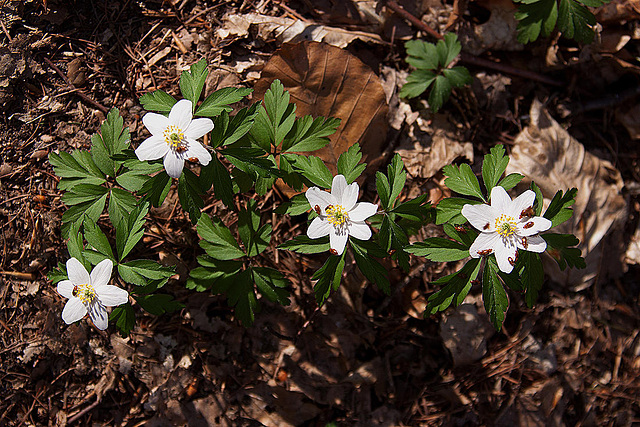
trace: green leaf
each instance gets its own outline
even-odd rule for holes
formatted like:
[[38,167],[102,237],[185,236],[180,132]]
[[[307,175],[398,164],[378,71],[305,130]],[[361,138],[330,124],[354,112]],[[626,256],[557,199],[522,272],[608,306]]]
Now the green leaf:
[[446,286],[429,297],[427,306],[425,310],[425,315],[432,315],[438,312],[447,309],[453,301],[457,307],[463,302],[467,295],[480,270],[480,258],[476,258],[468,261],[461,270],[450,275],[441,278],[433,282],[435,284],[446,284]]
[[312,276],[312,280],[318,280],[314,285],[314,294],[318,306],[322,306],[328,297],[332,289],[336,290],[339,287],[345,263],[345,258],[346,250],[339,256],[329,256],[328,258],[321,268]]
[[461,50],[461,45],[457,38],[457,35],[454,33],[446,33],[443,40],[439,40],[436,47],[438,51],[439,65],[444,67],[448,67],[451,62],[458,56]]
[[384,174],[380,172],[376,172],[376,189],[379,196],[380,201],[382,205],[383,209],[387,210],[389,207],[389,203],[390,195],[391,191],[389,182],[387,178]]
[[[83,234],[80,230],[82,224],[79,222],[75,222],[70,225],[69,236],[67,243],[67,247],[69,254],[70,258],[75,258],[82,263],[85,268],[89,269],[90,266],[87,260],[85,260],[83,255],[84,249],[84,238]],[[66,267],[65,272],[66,274]]]
[[233,189],[233,185],[230,173],[214,155],[212,161],[206,166],[202,168],[201,177],[202,179],[204,175],[210,175],[213,179],[213,185],[215,197],[223,202],[226,206],[231,207],[233,206],[233,198],[234,194]]
[[142,189],[147,181],[152,180],[151,176],[163,170],[163,167],[161,163],[156,163],[142,162],[136,159],[132,159],[124,162],[122,171],[118,175],[116,178],[116,182],[125,189],[131,192],[136,192]]
[[272,228],[270,224],[266,224],[259,228],[260,220],[260,214],[257,208],[257,203],[254,199],[247,202],[247,209],[241,208],[238,214],[238,233],[245,246],[247,255],[251,257],[256,256],[263,252],[270,242],[271,232]]
[[535,41],[540,35],[549,36],[555,27],[558,16],[558,11],[557,0],[538,0],[524,2],[518,5],[518,9],[515,16],[518,21],[518,34],[517,38],[519,42],[524,44]]
[[100,253],[104,255],[113,261],[115,261],[114,255],[108,239],[96,223],[91,220],[84,220],[84,236],[88,244]]
[[133,195],[126,191],[118,188],[112,188],[111,191],[108,209],[109,216],[112,224],[115,225],[121,222],[125,217],[126,219],[137,203],[137,201]]
[[403,162],[399,154],[395,154],[391,162],[388,166],[387,171],[391,191],[390,192],[388,207],[393,207],[397,198],[403,189],[406,182],[407,175],[405,171]]
[[197,226],[197,232],[203,240],[200,242],[200,246],[213,258],[223,260],[230,260],[243,257],[245,254],[240,248],[237,242],[233,237],[229,229],[216,217],[211,217],[205,214],[200,217]]
[[289,281],[279,272],[273,269],[264,267],[253,267],[252,269],[254,282],[261,294],[268,298],[271,302],[276,302],[282,305],[290,305],[289,293],[285,288],[289,285]]
[[468,249],[475,240],[478,235],[478,232],[472,228],[468,229],[465,227],[456,226],[449,224],[444,223],[443,227],[443,231],[451,238],[464,245]]
[[168,278],[175,274],[174,269],[170,267],[165,267],[154,261],[145,259],[143,260],[136,260],[118,264],[118,273],[125,282],[140,286],[144,286],[148,284],[149,280],[168,280]]
[[525,251],[520,251],[521,264],[525,268],[519,272],[523,286],[525,289],[525,300],[528,307],[532,308],[536,301],[544,280],[544,270],[540,256],[536,253]]
[[91,155],[95,163],[98,167],[105,175],[115,176],[122,162],[112,160],[112,156],[122,153],[129,145],[130,138],[128,128],[124,129],[124,120],[120,115],[118,109],[114,108],[108,113],[106,120],[101,124],[101,132],[92,135]]
[[552,221],[552,227],[556,227],[571,218],[573,214],[573,210],[570,206],[574,205],[577,192],[577,188],[573,188],[569,190],[564,195],[561,189],[554,196],[543,216]]
[[51,281],[54,285],[64,280],[68,280],[68,275],[66,271],[66,268],[64,264],[60,262],[57,263],[59,264],[46,274],[47,279]]
[[450,69],[444,69],[443,74],[449,82],[451,86],[456,87],[462,87],[468,84],[472,83],[473,80],[469,72],[465,67],[458,66]]
[[556,261],[561,270],[565,269],[567,265],[572,268],[577,268],[581,269],[586,268],[586,263],[584,259],[581,255],[581,249],[571,247],[579,245],[579,241],[574,235],[566,234],[547,233],[540,236],[548,243],[547,251]]
[[199,292],[205,291],[210,289],[212,293],[225,293],[233,283],[233,279],[243,267],[243,261],[227,260],[218,260],[206,255],[198,256],[198,263],[202,266],[191,270],[189,279],[186,284],[187,289],[193,289]]
[[116,323],[116,326],[120,333],[122,337],[127,337],[133,328],[135,324],[135,312],[133,308],[130,303],[126,303],[126,304],[115,307],[112,311],[109,317],[109,320]]
[[429,238],[422,242],[418,242],[404,249],[408,252],[416,255],[425,257],[434,262],[444,262],[457,261],[469,257],[469,248],[457,242],[442,238],[432,237],[434,238]]
[[185,307],[185,305],[175,300],[172,295],[164,294],[153,294],[151,295],[137,295],[133,297],[139,305],[146,311],[151,314],[156,316],[177,311]]
[[305,193],[301,193],[296,195],[291,198],[289,202],[284,202],[274,210],[275,213],[280,214],[287,214],[293,216],[301,215],[309,210],[310,206],[308,201],[306,198]]
[[450,96],[452,90],[452,86],[450,81],[444,76],[438,75],[435,80],[428,99],[429,107],[434,113],[439,111],[442,106]]
[[516,186],[518,184],[519,184],[522,179],[524,179],[524,175],[523,175],[516,173],[511,173],[503,178],[499,181],[498,185],[506,189],[504,190],[509,190]]
[[230,112],[234,109],[229,105],[238,102],[253,92],[253,89],[243,88],[226,87],[216,91],[207,96],[195,113],[196,116],[215,117],[219,115],[223,112]]
[[285,137],[291,130],[294,125],[296,108],[295,104],[289,104],[290,97],[288,92],[284,91],[284,87],[280,81],[276,79],[272,83],[270,88],[265,94],[263,104],[255,120],[255,124],[250,133],[254,140],[254,142],[264,150],[270,152],[270,146],[278,146]]
[[595,16],[590,12],[588,8],[574,0],[560,0],[558,11],[558,27],[564,36],[585,43],[590,43],[593,41],[594,33],[592,26],[596,24]]
[[314,120],[311,116],[307,115],[295,121],[293,127],[284,140],[282,144],[282,152],[304,152],[317,150],[329,144],[329,140],[328,136],[334,134],[340,124],[341,119],[318,117]]
[[143,227],[146,221],[144,218],[148,212],[149,208],[149,203],[141,203],[140,205],[136,206],[124,221],[116,225],[116,245],[119,256],[119,260],[125,258],[140,240],[144,233]]
[[59,189],[65,191],[73,189],[75,186],[86,184],[99,186],[105,182],[105,177],[95,164],[89,152],[84,150],[75,150],[72,155],[65,152],[55,153],[53,152],[49,154],[49,160],[54,168],[54,171],[61,179],[58,184]]
[[78,184],[66,192],[62,197],[63,203],[70,206],[91,201],[95,201],[110,191],[105,187],[100,185],[88,184]]
[[501,281],[498,276],[499,269],[494,257],[489,257],[486,263],[483,276],[483,286],[482,286],[484,306],[486,311],[489,315],[491,322],[496,330],[500,331],[505,318],[505,314],[508,308],[509,302],[505,291]]
[[63,226],[61,231],[64,238],[68,238],[69,228],[70,224],[78,222],[82,224],[85,218],[89,218],[95,222],[97,222],[104,209],[107,197],[105,193],[103,196],[93,201],[86,202],[75,205],[70,208],[63,214],[62,219]]
[[328,252],[330,248],[329,240],[328,236],[316,239],[311,239],[305,235],[300,235],[278,246],[278,249],[293,251],[297,253],[308,254],[312,254]]
[[390,211],[389,212],[413,222],[422,222],[430,216],[431,207],[429,202],[426,202],[428,195],[424,194],[412,199],[401,203]]
[[453,165],[448,165],[443,168],[443,171],[446,177],[445,181],[445,185],[450,189],[460,194],[476,197],[484,201],[486,201],[480,189],[479,183],[470,166],[464,163],[459,166]]
[[201,95],[208,72],[205,58],[190,66],[190,71],[183,71],[180,78],[180,87],[183,97],[191,101],[194,110]]
[[250,131],[254,124],[255,118],[258,113],[259,104],[255,104],[249,108],[243,108],[231,118],[225,110],[214,119],[214,128],[211,134],[210,144],[212,148],[217,148],[223,145],[228,145],[238,141]]
[[402,87],[398,95],[403,98],[413,98],[419,96],[426,91],[431,84],[435,81],[437,75],[431,71],[419,69],[412,72],[407,78],[407,82]]
[[435,45],[419,40],[410,40],[405,43],[405,48],[408,56],[405,61],[417,69],[430,70],[436,70],[438,67],[438,54]]
[[236,275],[233,285],[229,287],[227,294],[229,304],[235,307],[235,313],[238,319],[242,322],[243,326],[251,326],[254,320],[255,314],[258,308],[258,304],[254,290],[253,281],[251,270],[245,270]]
[[333,178],[332,174],[324,163],[321,158],[314,156],[296,156],[295,159],[294,167],[301,172],[304,177],[312,183],[322,188],[331,189]]
[[161,90],[156,90],[156,91],[144,94],[140,97],[140,101],[142,105],[145,110],[150,111],[165,113],[169,113],[174,105],[177,101],[174,97],[165,92]]
[[436,207],[436,225],[441,225],[447,222],[454,225],[463,224],[467,222],[467,219],[460,213],[465,204],[477,205],[482,203],[480,201],[461,198],[450,197],[452,198],[446,198],[440,201]]
[[349,149],[340,155],[337,162],[337,172],[345,177],[348,184],[350,184],[358,178],[366,168],[366,163],[359,163],[362,157],[362,154],[360,150],[360,145],[356,143],[349,147]]
[[491,149],[489,154],[485,155],[482,166],[482,174],[484,185],[487,191],[487,195],[491,193],[491,189],[496,186],[502,175],[504,173],[509,162],[509,158],[505,154],[505,150],[503,145],[497,145]]
[[178,188],[178,194],[181,205],[184,211],[188,212],[191,223],[197,223],[201,215],[201,210],[204,206],[204,201],[201,196],[203,193],[198,176],[189,170],[185,168],[179,179]]
[[273,160],[265,156],[265,152],[258,148],[238,146],[227,146],[223,149],[219,151],[234,166],[250,175],[255,180],[259,177],[269,177],[280,174]]
[[158,207],[163,203],[170,189],[172,180],[164,170],[156,175],[148,179],[139,190],[139,194],[145,195],[144,196],[141,201],[146,201],[152,204],[153,206]]
[[[378,288],[388,295],[391,293],[390,283],[388,278],[386,269],[377,261],[371,257],[376,256],[376,248],[372,252],[371,248],[372,242],[365,242],[351,237],[349,241],[352,248],[356,263],[361,272],[366,276],[368,280],[375,284]],[[386,256],[386,252],[382,252]],[[379,252],[381,250],[377,248]]]

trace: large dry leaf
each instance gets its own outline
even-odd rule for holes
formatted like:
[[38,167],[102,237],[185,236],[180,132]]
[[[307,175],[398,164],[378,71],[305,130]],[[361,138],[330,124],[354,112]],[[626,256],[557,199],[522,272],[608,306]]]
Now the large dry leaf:
[[511,159],[506,173],[519,172],[540,186],[547,204],[557,190],[567,190],[575,186],[578,191],[572,219],[551,231],[561,233],[574,233],[580,240],[580,248],[588,266],[585,270],[567,269],[562,273],[554,262],[547,262],[549,272],[555,280],[572,286],[574,290],[584,289],[592,284],[596,278],[601,281],[609,277],[616,277],[622,274],[622,229],[626,218],[627,204],[621,193],[623,183],[620,173],[610,162],[601,159],[587,152],[582,144],[575,139],[552,118],[540,102],[535,100],[530,110],[531,124],[518,135],[514,142]]
[[386,139],[387,129],[387,106],[384,92],[380,80],[373,70],[349,52],[324,43],[312,42],[304,42],[296,44],[284,44],[263,68],[261,80],[256,84],[254,96],[260,100],[273,81],[278,78],[291,95],[291,101],[296,103],[298,116],[308,115],[340,118],[341,122],[336,133],[330,137],[332,143],[313,154],[320,156],[331,170],[335,173],[337,158],[352,145],[357,143],[361,145],[365,160],[372,160],[379,156]]

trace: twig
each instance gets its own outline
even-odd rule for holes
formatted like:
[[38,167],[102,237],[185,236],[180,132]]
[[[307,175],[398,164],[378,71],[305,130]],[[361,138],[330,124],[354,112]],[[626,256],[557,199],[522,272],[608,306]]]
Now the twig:
[[105,114],[108,114],[109,110],[104,106],[91,98],[71,83],[61,70],[47,58],[44,56],[44,61],[58,74],[69,87],[70,89],[74,89],[76,94],[84,100],[93,106],[101,111]]
[[[563,87],[565,84],[556,80],[534,72],[517,68],[509,65],[499,63],[481,58],[462,52],[460,56],[461,61],[468,64],[490,69],[539,82],[558,87]],[[415,16],[408,12],[394,0],[387,0],[386,5],[397,14],[406,19],[413,25],[421,30],[426,32],[435,38],[442,40],[444,37]]]

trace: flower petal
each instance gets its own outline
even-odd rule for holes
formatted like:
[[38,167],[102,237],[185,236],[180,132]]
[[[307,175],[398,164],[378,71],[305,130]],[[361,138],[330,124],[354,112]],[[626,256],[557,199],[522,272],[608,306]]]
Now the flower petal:
[[113,268],[113,262],[109,259],[105,259],[97,264],[92,271],[90,275],[91,283],[94,287],[94,288],[103,286],[107,284],[110,280]]
[[109,307],[112,306],[118,306],[124,304],[128,302],[128,293],[127,291],[116,286],[110,285],[105,285],[103,286],[95,287],[95,290],[101,303],[105,306]]
[[94,325],[100,330],[106,330],[108,326],[108,316],[107,311],[104,305],[98,301],[94,301],[88,308],[89,315]]
[[166,116],[159,114],[150,112],[144,115],[142,120],[145,126],[149,131],[152,135],[161,136],[166,128],[169,124],[169,120]]
[[199,163],[204,166],[208,165],[212,158],[212,157],[208,150],[199,142],[194,139],[188,139],[188,148],[186,152],[186,158],[197,158]]
[[342,196],[344,192],[347,187],[347,183],[345,177],[342,175],[337,175],[333,178],[331,190],[331,193],[335,198],[338,204],[342,204]]
[[144,142],[134,151],[139,161],[154,160],[159,159],[165,155],[169,149],[169,146],[164,140],[161,136],[154,135],[144,140]]
[[60,282],[59,282],[57,286],[57,292],[62,296],[69,299],[73,297],[73,291],[74,285],[72,281],[70,280],[64,280]]
[[505,213],[509,216],[511,216],[515,219],[519,221],[522,211],[528,208],[533,206],[535,199],[535,192],[531,190],[527,190],[521,194],[517,197],[511,202],[510,212]]
[[316,217],[309,226],[307,232],[307,236],[312,239],[316,239],[327,235],[334,229],[333,225],[326,220],[319,217]]
[[480,233],[472,244],[469,249],[470,257],[477,258],[481,256],[478,252],[489,250],[495,251],[495,247],[498,245],[502,245],[500,241],[500,235],[497,233]]
[[174,125],[184,132],[189,126],[192,120],[192,103],[190,100],[182,99],[175,104],[172,108],[169,114],[169,124]]
[[372,216],[376,214],[378,210],[378,205],[372,203],[364,202],[359,202],[348,212],[350,220],[355,222],[359,221],[363,221]]
[[525,222],[521,222],[517,224],[517,234],[520,236],[531,236],[540,232],[548,230],[552,225],[551,221],[543,217],[534,217]]
[[172,152],[168,152],[164,158],[164,167],[168,175],[174,178],[179,178],[182,172],[184,165],[184,159],[180,156],[179,156]]
[[353,184],[347,185],[342,195],[342,199],[339,203],[342,205],[345,210],[349,211],[353,208],[356,203],[358,198],[359,188],[358,184],[355,182],[351,183]]
[[491,232],[495,231],[495,220],[498,215],[497,210],[492,206],[485,204],[475,205],[465,204],[461,211],[462,215],[470,222],[473,227],[482,232]]
[[72,283],[77,285],[90,283],[90,278],[89,274],[83,265],[75,258],[70,258],[66,264],[67,271],[69,279]]
[[62,314],[62,318],[66,324],[71,324],[77,321],[82,319],[87,313],[87,309],[80,299],[73,297],[68,300],[63,310]]
[[372,233],[370,227],[366,223],[362,222],[351,222],[348,227],[348,231],[351,236],[357,239],[364,240],[370,240]]
[[499,239],[500,244],[495,247],[495,254],[497,263],[500,270],[507,274],[512,271],[514,266],[511,262],[515,263],[517,248],[515,245],[511,245],[511,241],[506,241],[507,243],[505,246],[505,239]]
[[337,234],[334,227],[329,234],[330,238],[330,247],[336,251],[337,255],[341,255],[344,251],[349,234],[345,233]]
[[510,197],[502,186],[496,186],[492,188],[490,200],[491,206],[501,213],[508,213],[512,202]]
[[186,138],[197,139],[201,137],[210,132],[214,128],[214,124],[212,120],[208,118],[198,118],[191,121],[184,133]]
[[324,214],[327,206],[329,205],[338,204],[337,200],[328,192],[324,191],[317,187],[311,187],[306,191],[305,195],[312,209],[315,209],[315,206],[317,206],[321,209],[321,213]]
[[526,249],[523,244],[522,240],[518,240],[518,247],[525,250],[537,253],[541,253],[545,251],[547,247],[546,242],[541,236],[537,235],[535,236],[525,237],[527,245]]

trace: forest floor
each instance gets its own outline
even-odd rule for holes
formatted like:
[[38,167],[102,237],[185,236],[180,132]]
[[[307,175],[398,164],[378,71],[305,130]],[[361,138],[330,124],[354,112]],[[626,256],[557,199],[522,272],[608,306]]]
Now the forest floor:
[[[409,69],[404,60],[404,40],[427,37],[397,14],[374,1],[245,0],[241,1],[191,0],[112,1],[6,0],[0,1],[0,273],[0,425],[173,425],[284,426],[521,425],[620,426],[640,423],[640,234],[637,230],[640,207],[640,8],[637,1],[615,2],[596,11],[601,28],[595,44],[584,46],[556,36],[523,46],[516,43],[511,1],[408,1],[399,3],[442,35],[447,27],[459,34],[467,54],[512,67],[510,73],[467,63],[475,83],[456,91],[438,114],[431,114],[420,100],[404,102],[396,95]],[[110,108],[118,107],[136,147],[145,137],[139,96],[159,88],[177,95],[180,71],[204,57],[209,65],[206,94],[225,86],[252,87],[260,84],[261,70],[285,41],[326,40],[366,64],[379,77],[388,107],[383,142],[369,149],[367,161],[382,169],[394,151],[401,154],[409,172],[406,195],[428,192],[433,203],[446,195],[441,168],[455,159],[469,162],[477,172],[483,156],[499,142],[510,151],[524,153],[535,138],[549,139],[558,150],[545,153],[566,166],[536,179],[562,190],[578,184],[582,193],[572,231],[582,240],[589,265],[585,273],[550,270],[535,307],[527,308],[523,295],[509,291],[510,306],[503,329],[497,333],[488,322],[478,286],[473,288],[464,305],[423,319],[426,299],[437,289],[431,282],[450,267],[416,258],[408,275],[389,264],[392,293],[387,296],[350,269],[322,309],[316,306],[310,278],[322,261],[277,250],[279,267],[292,281],[292,304],[286,308],[266,302],[252,327],[241,327],[223,297],[185,290],[186,271],[195,266],[197,236],[172,191],[163,206],[151,212],[141,254],[177,267],[178,274],[163,288],[186,305],[182,311],[157,317],[141,314],[131,335],[124,339],[112,328],[101,332],[86,321],[67,326],[60,317],[64,303],[46,274],[69,256],[59,228],[65,207],[47,154],[86,147]],[[307,228],[304,220],[274,218],[273,227],[283,241]],[[276,206],[287,199],[278,191],[270,191],[265,206]],[[375,196],[371,170],[362,186],[366,198]],[[519,157],[518,165],[535,173],[535,160]],[[542,79],[529,79],[517,70],[530,70]],[[422,233],[438,233],[434,225]],[[315,32],[325,25],[327,36]]]

